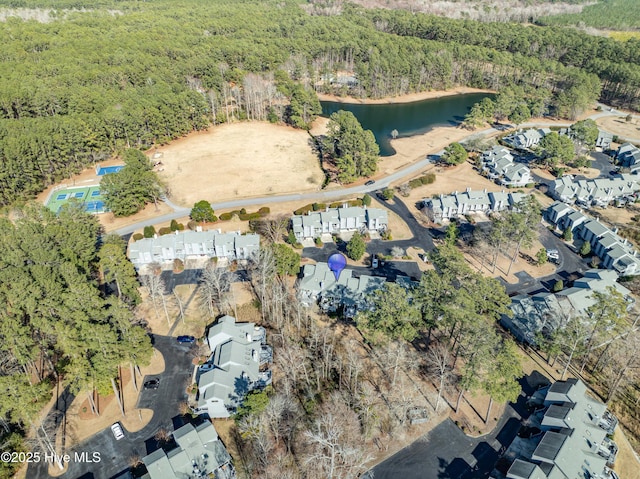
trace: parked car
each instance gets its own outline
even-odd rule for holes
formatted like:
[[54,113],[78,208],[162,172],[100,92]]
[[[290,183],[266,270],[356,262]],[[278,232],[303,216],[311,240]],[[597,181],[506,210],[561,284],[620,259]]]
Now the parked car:
[[191,343],[195,342],[195,337],[186,335],[182,335],[177,337],[177,341],[180,343]]
[[374,184],[375,184],[375,180],[370,180],[366,182],[365,185],[366,186],[370,186]]
[[377,268],[379,266],[379,262],[378,258],[375,258],[375,256],[372,260],[372,268]]
[[154,378],[152,379],[144,382],[144,389],[154,390],[159,388],[160,379],[158,378]]
[[547,257],[550,261],[555,263],[559,261],[559,251],[556,249],[546,249]]
[[120,440],[124,438],[125,436],[122,427],[119,423],[115,423],[111,426],[111,430],[116,440]]

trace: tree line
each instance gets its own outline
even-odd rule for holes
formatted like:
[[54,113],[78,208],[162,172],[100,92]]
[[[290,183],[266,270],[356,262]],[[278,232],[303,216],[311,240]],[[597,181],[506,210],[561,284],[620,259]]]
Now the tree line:
[[372,294],[373,310],[358,313],[356,320],[358,327],[371,344],[383,344],[393,340],[413,341],[423,334],[428,337],[427,370],[439,383],[437,403],[440,403],[446,387],[457,386],[458,395],[455,407],[457,411],[465,394],[470,391],[483,391],[490,396],[491,402],[484,418],[485,422],[489,420],[493,400],[504,401],[515,401],[520,391],[518,380],[523,374],[517,349],[513,340],[498,334],[495,322],[504,314],[508,314],[509,297],[497,281],[472,270],[462,255],[454,246],[455,235],[450,235],[448,240],[430,255],[436,269],[426,271],[417,285],[407,288],[394,283],[385,283],[382,289]]
[[83,212],[77,204],[66,205],[57,216],[43,206],[30,203],[16,213],[16,221],[0,219],[0,241],[5,251],[0,260],[0,383],[5,393],[0,400],[0,419],[5,431],[13,431],[19,435],[33,429],[31,436],[39,439],[32,446],[49,452],[56,451],[54,438],[48,442],[35,430],[46,429],[38,414],[51,398],[56,383],[69,388],[73,394],[86,394],[93,413],[100,413],[94,398],[95,393],[106,395],[113,393],[119,398],[118,369],[121,365],[132,369],[149,364],[152,352],[150,340],[144,328],[138,325],[130,308],[140,301],[134,269],[125,254],[125,243],[118,237],[107,236],[99,242],[100,228],[95,218]]
[[[339,16],[308,15],[298,2],[216,0],[206,4],[189,1],[179,6],[172,2],[102,2],[100,7],[75,1],[74,6],[91,8],[91,12],[70,12],[47,24],[10,18],[0,25],[0,39],[3,45],[0,80],[0,204],[6,205],[40,192],[43,188],[128,147],[143,149],[217,123],[246,119],[282,121],[304,129],[319,112],[319,104],[312,90],[345,93],[363,97],[379,97],[463,85],[500,90],[512,85],[538,92],[539,99],[529,109],[568,115],[598,97],[598,76],[603,83],[603,99],[624,106],[637,107],[639,78],[637,49],[633,44],[592,37],[571,31],[457,21],[404,12],[362,10],[348,5]],[[343,70],[355,75],[358,83],[337,89],[330,79]],[[109,6],[121,13],[107,12]]]
[[[602,100],[637,109],[640,96],[640,51],[637,40],[619,42],[605,37],[591,36],[575,30],[545,27],[537,28],[516,24],[510,24],[507,29],[504,24],[475,22],[466,20],[454,20],[424,15],[415,15],[401,11],[381,11],[369,13],[385,32],[468,46],[479,46],[498,52],[507,52],[517,57],[524,57],[544,63],[550,60],[568,67],[575,67],[589,73],[597,75],[603,82]],[[572,76],[571,72],[566,78],[570,80]]]

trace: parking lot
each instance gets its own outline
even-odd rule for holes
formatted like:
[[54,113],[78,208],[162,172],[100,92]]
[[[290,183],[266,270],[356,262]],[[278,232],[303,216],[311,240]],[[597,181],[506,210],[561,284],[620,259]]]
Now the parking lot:
[[[176,424],[180,425],[184,422],[179,413],[180,404],[187,399],[186,388],[190,382],[193,369],[191,344],[179,344],[174,337],[154,336],[154,347],[164,355],[165,365],[165,372],[144,378],[144,382],[154,378],[160,378],[158,389],[142,389],[135,408],[145,408],[153,410],[153,416],[150,422],[138,432],[130,432],[124,429],[124,439],[116,440],[110,428],[105,428],[70,450],[64,451],[72,457],[67,470],[60,478],[67,479],[109,479],[128,469],[129,459],[134,456],[142,458],[157,448],[157,441],[153,438],[160,429],[173,430]],[[47,471],[47,464],[43,462],[30,464],[26,477],[39,479],[50,477]],[[100,462],[92,462],[81,460],[72,460],[78,457],[92,457],[97,451]],[[76,456],[76,454],[86,453],[87,456]]]

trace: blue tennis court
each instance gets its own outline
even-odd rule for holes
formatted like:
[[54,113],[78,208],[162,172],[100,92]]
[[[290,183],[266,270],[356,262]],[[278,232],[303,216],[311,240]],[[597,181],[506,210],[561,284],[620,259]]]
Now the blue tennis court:
[[59,194],[58,196],[57,194],[56,200],[61,201],[67,199],[67,194]]
[[100,196],[100,192],[99,190],[95,190],[91,192],[91,197],[93,197]]
[[118,172],[124,168],[124,165],[118,165],[116,166],[112,166],[102,167],[98,166],[96,169],[96,175],[99,176],[103,176],[109,174],[117,173]]
[[90,201],[85,203],[85,210],[89,213],[101,213],[105,211],[104,206],[104,202],[102,201]]
[[76,192],[74,195],[75,198],[83,198],[85,194],[84,192]]

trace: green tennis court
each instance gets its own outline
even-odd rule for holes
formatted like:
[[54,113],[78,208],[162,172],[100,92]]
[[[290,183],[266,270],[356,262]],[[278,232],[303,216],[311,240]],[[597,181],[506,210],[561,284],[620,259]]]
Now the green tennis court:
[[57,213],[64,204],[72,200],[78,201],[84,205],[85,211],[92,213],[104,213],[108,210],[100,193],[99,186],[92,186],[88,187],[79,187],[67,188],[55,191],[51,196],[46,206],[52,211]]

